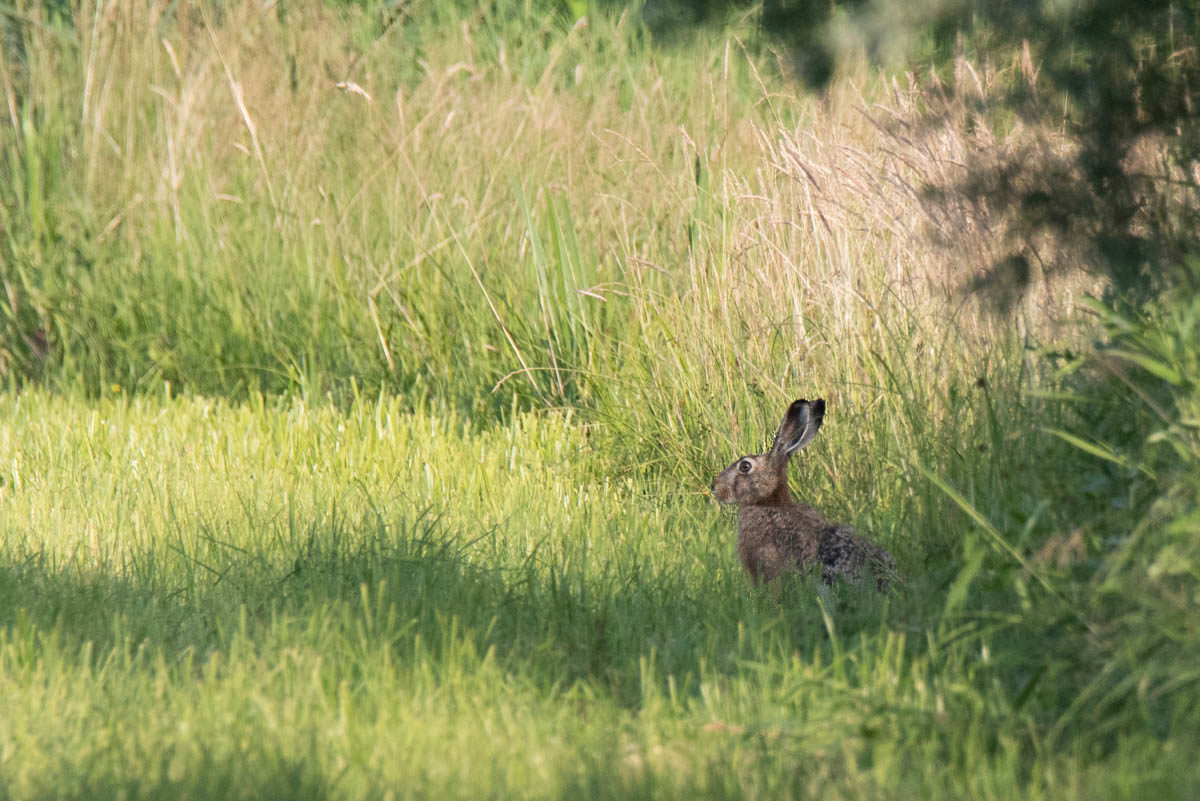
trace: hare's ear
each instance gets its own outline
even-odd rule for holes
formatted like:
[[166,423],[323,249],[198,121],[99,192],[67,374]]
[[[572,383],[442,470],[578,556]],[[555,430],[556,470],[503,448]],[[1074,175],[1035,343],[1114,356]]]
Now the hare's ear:
[[823,398],[810,402],[801,398],[791,404],[777,433],[771,451],[773,457],[786,457],[803,447],[816,435],[822,424],[825,406]]

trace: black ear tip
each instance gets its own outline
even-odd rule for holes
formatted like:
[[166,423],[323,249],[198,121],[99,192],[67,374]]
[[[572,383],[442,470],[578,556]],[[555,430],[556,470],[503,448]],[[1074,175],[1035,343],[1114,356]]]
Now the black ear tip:
[[806,399],[801,398],[793,402],[788,409],[788,416],[798,414],[803,407],[808,406],[810,413],[813,417],[819,417],[823,415],[825,408],[825,401],[819,398],[811,402]]

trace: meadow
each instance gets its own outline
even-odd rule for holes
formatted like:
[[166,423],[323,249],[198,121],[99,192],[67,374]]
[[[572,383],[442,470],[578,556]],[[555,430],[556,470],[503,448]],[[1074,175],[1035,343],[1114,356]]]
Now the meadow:
[[[931,129],[920,113],[938,98],[909,76],[847,62],[825,96],[807,95],[746,19],[657,42],[629,12],[574,18],[529,2],[501,6],[111,3],[3,6],[0,219],[0,614],[0,798],[846,798],[1128,799],[1193,797],[1200,788],[1200,435],[1200,303],[1180,292],[1135,311],[1095,300],[1105,286],[1085,275],[1040,284],[1005,311],[961,289],[1000,247],[985,209],[932,202],[924,185],[1028,134],[1009,119],[962,110]],[[764,590],[750,586],[733,553],[735,517],[709,497],[710,478],[740,454],[764,450],[789,401],[801,396],[828,400],[824,429],[791,468],[795,492],[894,553],[902,579],[888,594],[794,577]],[[944,64],[953,93],[986,106],[990,86],[1024,78],[1014,65]]]

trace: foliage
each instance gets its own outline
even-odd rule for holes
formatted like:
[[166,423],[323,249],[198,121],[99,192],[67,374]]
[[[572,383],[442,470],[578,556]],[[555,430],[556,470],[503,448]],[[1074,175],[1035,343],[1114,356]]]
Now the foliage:
[[1200,158],[1194,90],[1200,76],[1195,40],[1197,21],[1194,6],[1169,2],[1130,3],[1103,1],[1062,6],[1050,3],[965,5],[972,19],[987,27],[992,48],[1020,48],[1023,79],[1013,87],[1005,101],[1029,127],[1056,128],[1064,118],[1069,146],[1057,152],[1037,148],[1036,142],[1000,160],[978,164],[968,179],[969,192],[1008,219],[1011,253],[985,280],[1028,282],[1035,271],[1051,274],[1081,267],[1109,277],[1119,297],[1136,291],[1145,298],[1189,275],[1181,265],[1198,247],[1196,164]]
[[[834,4],[792,0],[768,0],[761,5],[760,26],[784,49],[802,77],[814,88],[826,88],[841,61],[854,59],[858,48],[884,64],[909,64],[918,74],[931,67],[925,86],[957,94],[952,104],[931,103],[926,124],[937,128],[965,102],[976,125],[1002,131],[1018,120],[1028,134],[1004,149],[984,148],[974,155],[965,174],[950,184],[933,182],[925,189],[953,207],[965,200],[986,212],[1004,245],[988,265],[964,265],[963,286],[990,292],[1003,310],[1034,281],[1081,269],[1106,278],[1115,290],[1113,297],[1149,297],[1190,275],[1183,262],[1200,248],[1196,168],[1200,155],[1195,86],[1200,85],[1200,59],[1196,43],[1199,20],[1195,3],[1166,0],[1131,3],[1120,0],[997,3],[949,0],[921,4],[848,0]],[[1004,93],[946,77],[948,71],[960,72],[963,57],[1006,75]],[[719,8],[742,7],[742,2],[706,2],[680,4],[696,9],[692,19],[706,20]]]
[[[1193,667],[1200,656],[1200,635],[1194,612],[1200,597],[1200,302],[1194,292],[1177,290],[1136,312],[1119,312],[1098,302],[1093,304],[1108,336],[1094,360],[1110,381],[1118,382],[1123,416],[1146,419],[1131,438],[1126,424],[1108,432],[1090,431],[1087,440],[1061,435],[1094,456],[1111,463],[1126,483],[1131,515],[1123,527],[1109,527],[1103,560],[1090,587],[1103,636],[1096,644],[1106,656],[1102,671],[1076,702],[1074,715],[1090,705],[1094,726],[1111,731],[1119,725],[1122,710],[1136,706],[1146,723],[1158,732],[1170,732],[1176,714],[1192,716],[1200,711],[1200,676]],[[1184,700],[1183,708],[1173,706],[1167,699]]]

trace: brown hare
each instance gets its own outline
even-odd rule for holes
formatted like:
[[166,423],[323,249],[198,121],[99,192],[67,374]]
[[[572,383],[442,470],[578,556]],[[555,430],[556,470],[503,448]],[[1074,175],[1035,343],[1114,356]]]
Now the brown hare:
[[866,568],[882,591],[895,571],[894,559],[885,550],[862,538],[849,527],[828,521],[815,509],[794,499],[788,485],[787,470],[790,457],[814,437],[822,424],[825,407],[823,399],[808,401],[800,398],[791,404],[768,452],[740,458],[714,478],[712,485],[714,495],[721,503],[737,504],[739,513],[737,552],[740,560],[756,584],[769,582],[786,570],[804,570],[815,563],[820,565],[823,580],[829,585],[837,578],[858,581]]

